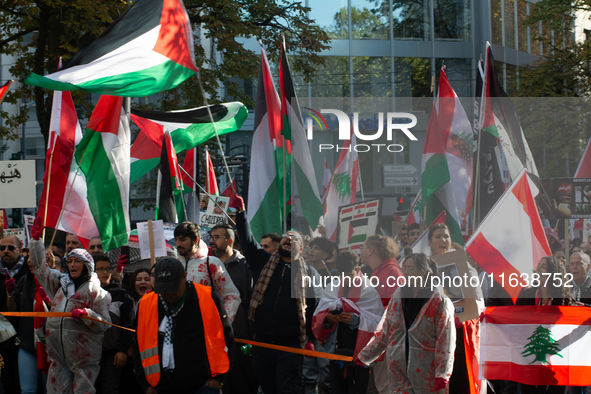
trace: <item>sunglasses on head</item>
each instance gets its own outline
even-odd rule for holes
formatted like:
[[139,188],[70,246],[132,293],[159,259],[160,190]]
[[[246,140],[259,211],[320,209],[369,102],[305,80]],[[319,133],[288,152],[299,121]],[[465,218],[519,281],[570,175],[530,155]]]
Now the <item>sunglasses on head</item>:
[[18,248],[13,245],[0,245],[0,251],[4,251],[7,247],[10,252],[14,251]]

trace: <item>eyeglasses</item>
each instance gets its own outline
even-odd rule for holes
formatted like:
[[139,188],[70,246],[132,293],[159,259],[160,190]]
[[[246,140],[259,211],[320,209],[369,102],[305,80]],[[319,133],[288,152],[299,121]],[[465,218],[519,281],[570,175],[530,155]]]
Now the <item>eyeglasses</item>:
[[224,239],[228,239],[228,237],[219,235],[212,235],[211,238],[217,241],[218,240],[222,238]]
[[0,245],[0,251],[4,251],[7,247],[10,252],[16,251],[15,250],[18,248],[13,245]]
[[98,268],[95,270],[98,274],[98,272],[109,272],[112,270],[109,268]]

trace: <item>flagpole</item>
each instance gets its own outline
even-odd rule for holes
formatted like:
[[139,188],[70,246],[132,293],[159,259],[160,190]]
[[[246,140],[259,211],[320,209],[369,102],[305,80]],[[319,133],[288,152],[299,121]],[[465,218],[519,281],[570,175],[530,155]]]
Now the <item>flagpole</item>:
[[287,206],[286,191],[287,187],[286,172],[286,151],[287,147],[285,139],[283,139],[283,145],[284,143],[283,150],[283,222],[282,220],[283,228],[284,235],[287,231]]
[[45,239],[45,227],[47,222],[48,204],[49,193],[50,187],[51,175],[53,158],[56,140],[57,140],[57,136],[54,135],[54,140],[52,146],[52,150],[50,156],[47,187],[46,192],[45,199],[46,197],[45,204],[44,214],[43,227],[43,239]]
[[486,104],[485,99],[486,89],[486,85],[488,81],[488,56],[487,54],[485,61],[482,79],[483,79],[481,97],[479,108],[479,118],[477,127],[478,133],[477,155],[476,160],[476,172],[475,176],[476,180],[474,191],[474,202],[473,207],[474,211],[473,220],[473,233],[476,229],[477,218],[478,216],[478,224],[480,224],[480,213],[478,201],[480,194],[480,184],[479,180],[480,176],[480,158],[482,134],[482,126],[484,114],[484,107]]
[[216,206],[217,206],[233,225],[237,225],[236,224],[230,217],[227,213],[215,200],[199,183],[197,183],[195,179],[189,174],[187,172],[183,167],[179,167],[194,183],[196,185],[204,192],[211,201],[213,201]]
[[[215,134],[216,138],[222,157],[224,165],[228,178],[231,178],[230,171],[226,161],[225,156],[217,130],[208,102],[201,80],[200,76],[201,72],[199,71],[197,74],[197,80],[205,102],[207,111]],[[238,192],[234,188],[234,184],[230,184],[235,195]]]

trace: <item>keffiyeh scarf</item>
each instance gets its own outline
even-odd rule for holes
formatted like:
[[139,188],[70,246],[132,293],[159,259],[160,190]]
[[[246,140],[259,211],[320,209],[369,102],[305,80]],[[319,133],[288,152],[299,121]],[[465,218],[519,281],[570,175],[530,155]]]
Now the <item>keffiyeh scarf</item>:
[[[306,265],[303,259],[299,258],[291,263],[295,265],[295,284],[296,302],[300,327],[300,334],[299,336],[301,347],[305,348],[306,328],[306,318],[305,314],[306,306],[306,297],[303,284],[303,278],[307,275],[306,270]],[[265,292],[279,262],[280,258],[276,250],[271,256],[268,262],[264,267],[254,288],[250,303],[248,320],[255,321],[255,315],[257,307],[263,302]]]
[[173,318],[177,316],[184,306],[184,296],[181,302],[181,304],[175,312],[171,311],[167,303],[159,296],[161,302],[165,311],[165,315],[159,327],[159,331],[164,333],[162,364],[164,370],[175,370],[174,351],[172,338],[173,324]]

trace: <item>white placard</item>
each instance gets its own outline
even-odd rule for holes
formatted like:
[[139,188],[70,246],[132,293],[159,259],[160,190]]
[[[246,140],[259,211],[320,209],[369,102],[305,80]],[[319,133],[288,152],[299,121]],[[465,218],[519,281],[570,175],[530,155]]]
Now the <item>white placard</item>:
[[0,161],[0,208],[23,208],[36,207],[36,191],[35,187],[36,181],[35,164],[35,160],[21,160],[17,161]]
[[206,212],[201,212],[200,215],[200,223],[199,223],[202,228],[212,228],[216,225],[223,224],[227,223],[227,217],[223,214],[222,210],[227,210],[229,202],[229,197],[223,196],[211,196],[215,199],[215,203],[212,199],[209,199],[209,203]]
[[24,247],[25,245],[25,240],[26,238],[25,233],[25,229],[23,228],[13,228],[9,229],[4,229],[3,232],[3,237],[14,236],[16,236],[22,243]]
[[583,224],[583,235],[582,242],[587,242],[587,241],[591,235],[591,219],[584,219]]
[[[164,235],[163,220],[152,221],[152,225],[154,245],[154,257],[163,257],[167,255]],[[150,244],[149,237],[148,222],[137,223],[138,237],[140,246],[141,259],[150,259]]]

